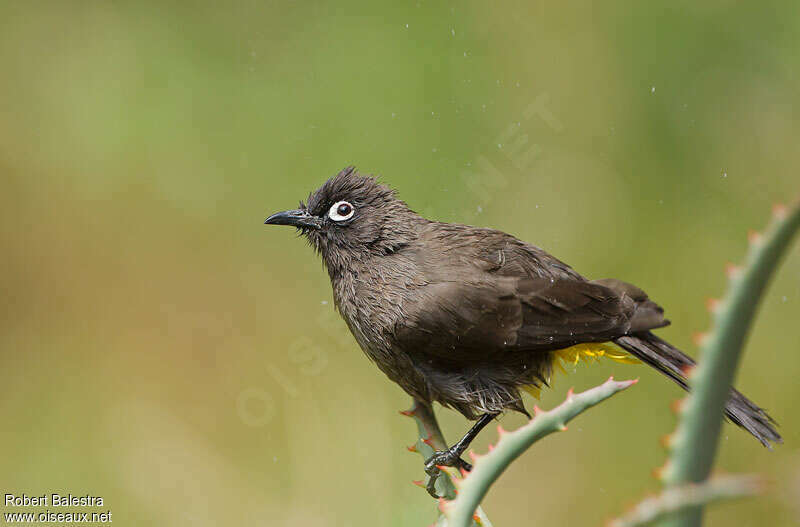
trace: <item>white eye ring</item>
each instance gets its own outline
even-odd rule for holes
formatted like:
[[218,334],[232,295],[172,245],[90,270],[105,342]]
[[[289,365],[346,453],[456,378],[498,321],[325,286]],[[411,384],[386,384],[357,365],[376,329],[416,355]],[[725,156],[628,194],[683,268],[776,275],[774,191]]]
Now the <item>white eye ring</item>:
[[339,201],[332,206],[329,211],[328,215],[331,220],[339,222],[344,221],[351,218],[354,214],[355,210],[353,206],[348,202],[344,201]]

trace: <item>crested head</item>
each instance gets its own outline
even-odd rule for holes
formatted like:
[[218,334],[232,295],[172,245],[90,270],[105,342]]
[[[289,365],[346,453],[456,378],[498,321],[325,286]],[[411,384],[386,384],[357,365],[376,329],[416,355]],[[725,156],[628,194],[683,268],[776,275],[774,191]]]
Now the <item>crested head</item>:
[[348,166],[332,177],[316,190],[310,193],[307,199],[307,205],[301,202],[300,206],[316,216],[323,216],[335,202],[347,199],[355,206],[356,200],[361,207],[369,206],[380,207],[396,202],[400,203],[406,208],[405,204],[396,198],[396,191],[388,186],[381,183],[374,177],[370,175],[361,175],[354,166]]
[[397,198],[394,190],[371,176],[360,174],[351,166],[342,170],[309,195],[306,203],[301,202],[298,210],[279,213],[269,217],[265,223],[295,225],[321,255],[332,276],[345,270],[355,259],[363,261],[373,256],[381,256],[394,252],[415,238],[415,229],[426,221],[415,213],[401,200]]

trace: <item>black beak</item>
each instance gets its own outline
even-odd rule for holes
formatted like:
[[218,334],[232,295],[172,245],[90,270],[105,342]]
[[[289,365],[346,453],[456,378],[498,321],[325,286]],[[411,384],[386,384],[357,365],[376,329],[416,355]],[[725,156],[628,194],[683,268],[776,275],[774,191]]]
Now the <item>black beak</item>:
[[272,215],[267,218],[264,223],[274,225],[288,225],[300,228],[307,228],[320,229],[320,219],[308,213],[308,211],[301,209],[278,212]]

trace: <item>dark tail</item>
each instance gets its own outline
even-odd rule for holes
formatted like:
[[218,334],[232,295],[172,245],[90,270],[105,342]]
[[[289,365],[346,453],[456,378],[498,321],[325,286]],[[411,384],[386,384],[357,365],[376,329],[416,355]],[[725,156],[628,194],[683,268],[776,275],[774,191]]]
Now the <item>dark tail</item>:
[[[687,391],[689,390],[684,372],[686,368],[695,364],[694,360],[649,331],[645,331],[616,339],[616,343],[637,358],[669,377]],[[748,431],[766,447],[771,448],[770,442],[779,443],[784,442],[774,427],[778,424],[761,408],[752,402],[732,387],[725,409],[725,414],[731,421]]]

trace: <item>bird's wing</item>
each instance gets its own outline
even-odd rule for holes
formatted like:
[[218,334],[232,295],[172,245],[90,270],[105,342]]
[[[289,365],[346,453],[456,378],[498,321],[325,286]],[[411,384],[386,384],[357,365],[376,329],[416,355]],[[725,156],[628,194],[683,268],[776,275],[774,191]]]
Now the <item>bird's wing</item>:
[[405,316],[394,325],[394,336],[409,352],[443,360],[450,358],[456,361],[484,361],[494,355],[512,352],[561,349],[582,342],[602,342],[626,334],[637,311],[637,301],[601,284],[570,278],[522,277],[496,276],[480,272],[480,281],[439,281],[417,288],[403,305]]

